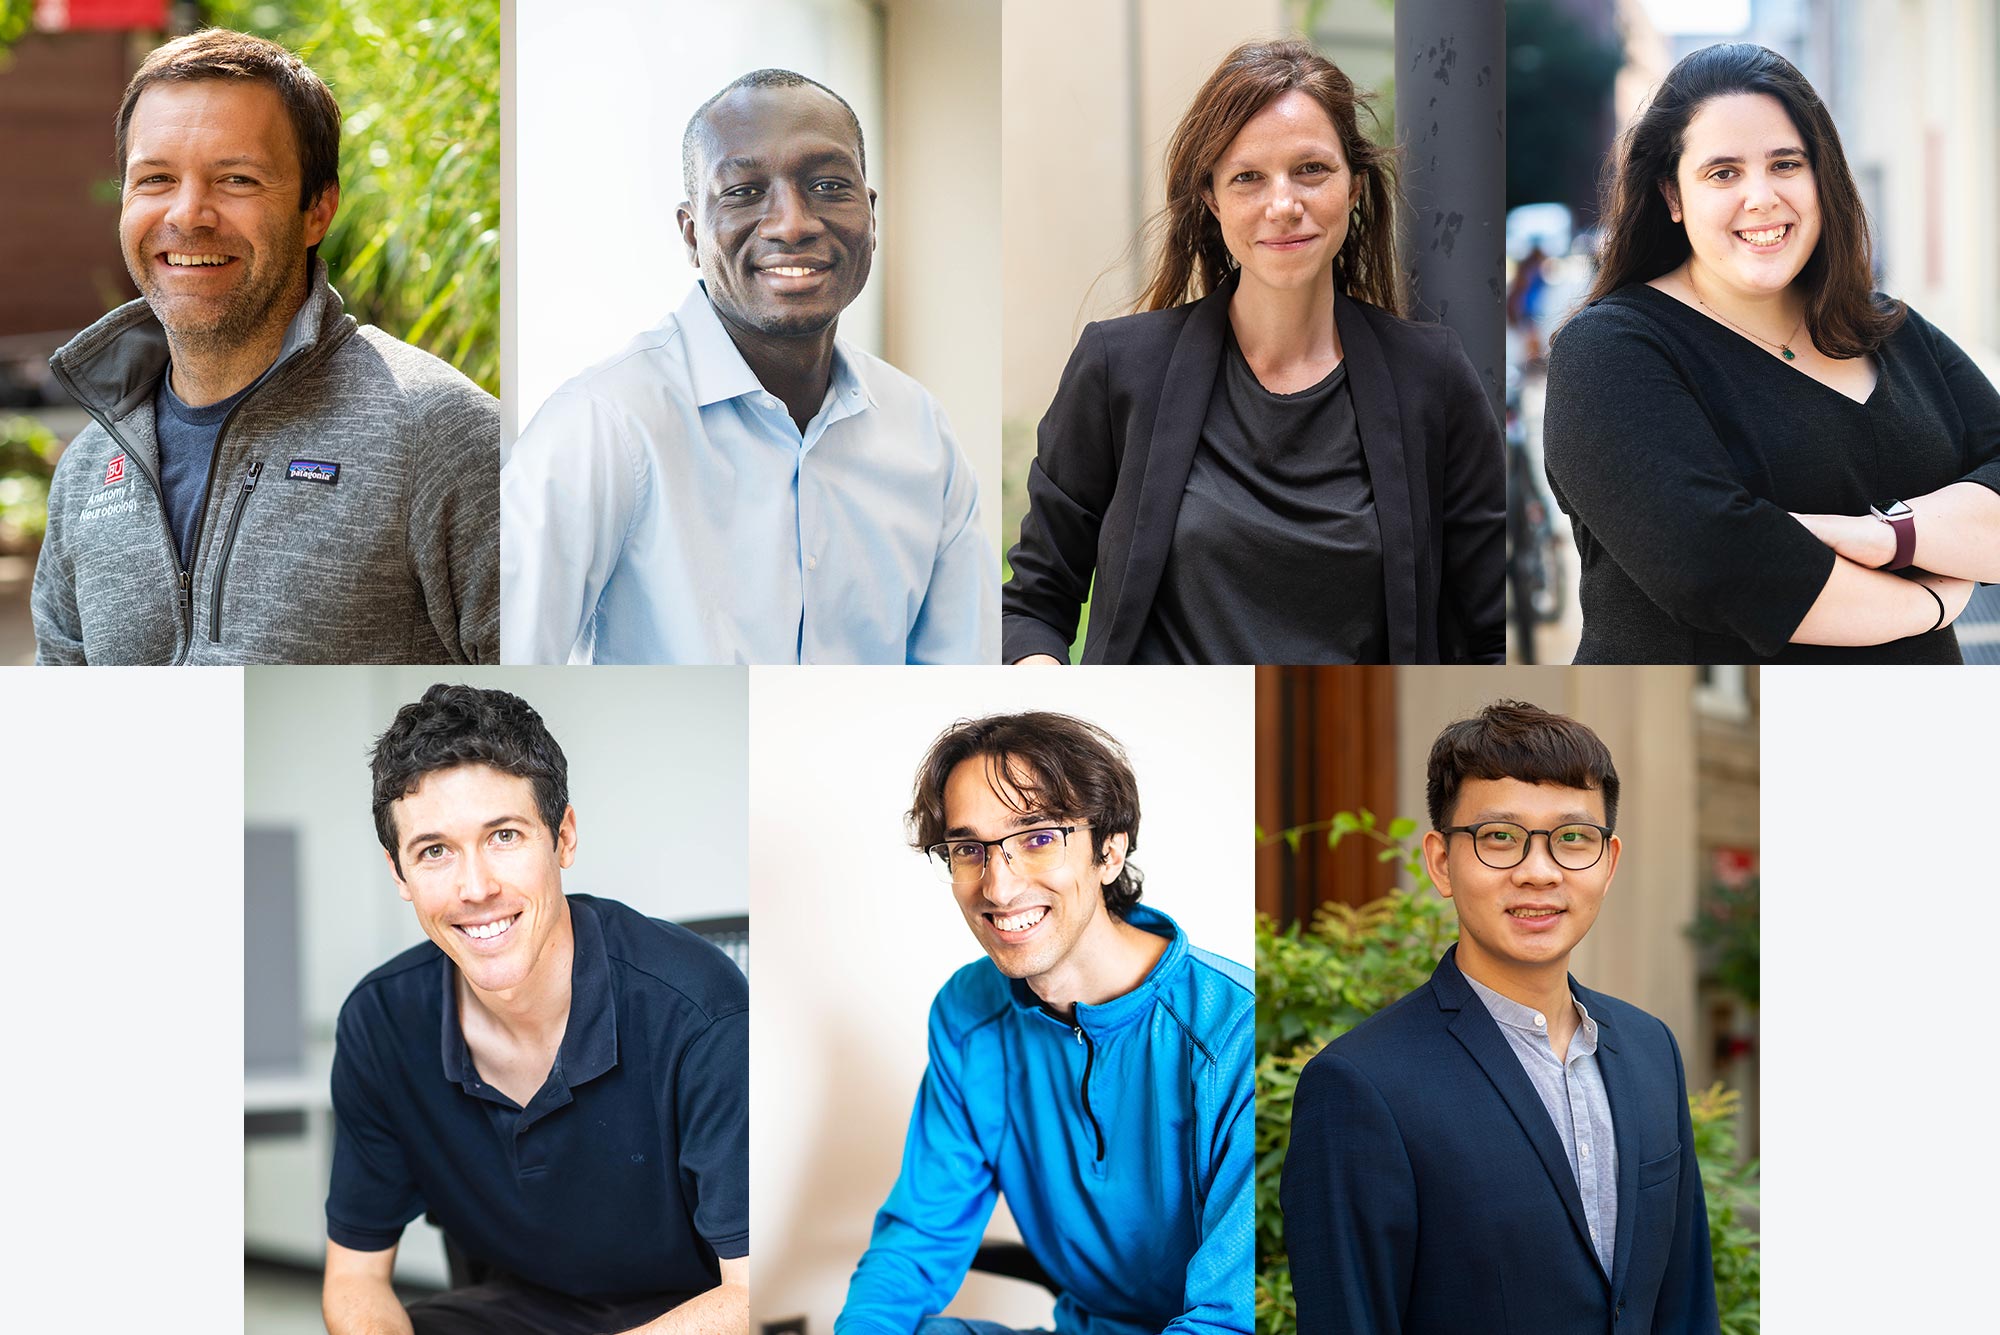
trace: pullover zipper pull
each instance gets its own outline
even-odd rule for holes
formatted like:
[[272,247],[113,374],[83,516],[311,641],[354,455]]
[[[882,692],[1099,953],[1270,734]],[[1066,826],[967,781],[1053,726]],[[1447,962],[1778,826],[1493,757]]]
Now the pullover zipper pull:
[[262,460],[253,460],[248,465],[242,477],[238,499],[231,513],[216,562],[216,570],[211,601],[210,642],[217,643],[222,642],[221,623],[225,579],[234,545],[246,509],[264,465]]
[[1080,1026],[1075,1026],[1073,1030],[1076,1040],[1079,1045],[1084,1045],[1085,1041],[1084,1032]]

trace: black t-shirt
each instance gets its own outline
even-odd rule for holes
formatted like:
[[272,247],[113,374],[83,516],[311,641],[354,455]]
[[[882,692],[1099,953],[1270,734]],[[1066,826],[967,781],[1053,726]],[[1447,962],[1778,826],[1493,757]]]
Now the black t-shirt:
[[1387,623],[1381,538],[1344,361],[1315,386],[1281,395],[1265,389],[1229,336],[1180,507],[1171,550],[1132,661],[1140,663],[1380,663],[1387,658]]
[[1788,643],[1832,573],[1835,555],[1787,512],[1863,515],[1874,502],[1919,496],[1964,479],[2000,490],[2000,394],[1965,354],[1913,310],[1875,354],[1879,381],[1865,403],[1852,400],[1665,293],[1640,283],[1621,289],[1574,316],[1552,341],[1545,415],[1545,461],[1557,500],[1572,517],[1582,569],[1583,634],[1575,661],[1713,663],[1784,662],[1929,663],[1961,661],[1951,628],[1875,646],[1831,647]]
[[159,454],[162,498],[175,538],[182,568],[191,567],[216,440],[229,414],[256,383],[217,403],[193,408],[180,400],[170,387],[170,373],[162,375],[155,397],[155,420]]
[[615,1302],[663,1293],[683,1299],[717,1284],[717,1259],[747,1256],[747,980],[726,955],[683,928],[644,917],[613,900],[568,896],[574,939],[571,1015],[554,1068],[526,1109],[481,1081],[458,1024],[454,965],[429,941],[406,951],[362,980],[340,1011],[332,1084],[337,1130],[327,1216],[329,1238],[350,1249],[378,1252],[396,1244],[406,1223],[425,1212],[466,1253],[522,1279],[573,1297]]

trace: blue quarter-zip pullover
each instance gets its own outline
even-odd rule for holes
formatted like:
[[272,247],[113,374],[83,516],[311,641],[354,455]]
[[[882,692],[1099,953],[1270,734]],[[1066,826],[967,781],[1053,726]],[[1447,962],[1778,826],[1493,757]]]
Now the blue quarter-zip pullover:
[[1002,1191],[1029,1248],[1061,1290],[1054,1321],[1061,1335],[1250,1332],[1253,1306],[1253,976],[1248,968],[1192,947],[1170,917],[1141,905],[1128,914],[1129,923],[1170,940],[1166,951],[1138,988],[1101,1005],[1078,1005],[1068,1023],[1043,1008],[1030,989],[983,959],[958,971],[936,997],[929,1020],[929,1064],[915,1105],[898,1181],[881,1210],[835,1326],[836,1335],[907,1335],[951,1300],[966,1273],[997,1198]]

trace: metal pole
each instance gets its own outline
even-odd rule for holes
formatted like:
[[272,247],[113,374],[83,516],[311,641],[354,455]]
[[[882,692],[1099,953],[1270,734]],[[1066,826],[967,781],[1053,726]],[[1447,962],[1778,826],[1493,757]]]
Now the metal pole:
[[1483,383],[1497,420],[1504,412],[1505,21],[1502,0],[1396,0],[1395,13],[1396,78],[1395,109],[1398,138],[1404,149],[1402,180],[1407,207],[1402,216],[1403,251],[1415,319],[1438,321],[1456,330]]

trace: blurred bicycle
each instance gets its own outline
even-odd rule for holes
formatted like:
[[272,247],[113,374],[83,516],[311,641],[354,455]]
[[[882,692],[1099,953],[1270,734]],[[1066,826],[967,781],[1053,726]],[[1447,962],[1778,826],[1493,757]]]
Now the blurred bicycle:
[[1538,625],[1556,622],[1564,612],[1566,597],[1565,576],[1555,548],[1559,540],[1554,507],[1528,443],[1521,411],[1522,376],[1516,367],[1508,367],[1506,402],[1508,581],[1509,613],[1514,628],[1519,662],[1536,663],[1534,630]]

